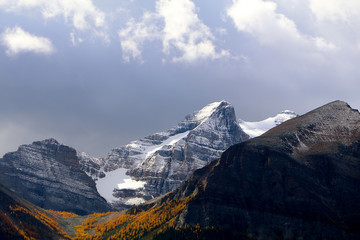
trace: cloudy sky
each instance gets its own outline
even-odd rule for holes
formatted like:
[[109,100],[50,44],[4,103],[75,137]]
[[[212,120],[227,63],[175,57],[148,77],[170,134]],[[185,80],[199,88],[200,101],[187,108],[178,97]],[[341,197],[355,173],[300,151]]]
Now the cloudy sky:
[[185,115],[201,108],[206,104],[224,99],[233,104],[238,117],[247,120],[261,120],[284,109],[290,109],[302,114],[328,102],[338,99],[346,101],[354,108],[360,108],[359,85],[360,67],[360,0],[226,0],[218,1],[196,0],[156,0],[151,1],[135,0],[0,0],[0,155],[15,150],[21,144],[52,137],[63,143],[96,156],[104,155],[112,148],[155,132],[167,129],[183,119]]

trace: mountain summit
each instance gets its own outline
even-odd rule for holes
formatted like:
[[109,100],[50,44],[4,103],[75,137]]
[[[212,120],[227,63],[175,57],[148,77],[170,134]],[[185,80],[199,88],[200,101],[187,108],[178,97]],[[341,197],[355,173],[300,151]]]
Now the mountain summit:
[[159,132],[121,147],[112,150],[107,157],[102,159],[103,165],[101,169],[105,172],[106,176],[97,180],[97,187],[99,192],[103,196],[110,202],[114,202],[118,206],[127,206],[140,203],[175,189],[189,176],[196,170],[204,166],[213,160],[217,159],[221,154],[225,150],[230,146],[248,139],[248,135],[243,132],[237,122],[234,109],[232,105],[225,101],[220,101],[209,104],[200,110],[188,115],[176,126],[164,132]]

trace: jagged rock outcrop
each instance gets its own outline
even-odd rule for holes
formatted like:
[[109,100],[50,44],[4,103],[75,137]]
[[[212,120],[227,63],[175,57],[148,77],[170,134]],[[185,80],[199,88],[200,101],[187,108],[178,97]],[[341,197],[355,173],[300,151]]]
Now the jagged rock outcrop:
[[[152,198],[168,192],[176,188],[189,176],[196,170],[204,166],[213,160],[217,159],[221,154],[225,150],[230,146],[243,141],[250,137],[242,131],[237,122],[234,109],[230,104],[225,101],[211,103],[199,111],[193,113],[186,116],[184,120],[175,127],[167,131],[154,134],[143,139],[132,142],[125,146],[112,150],[107,157],[102,159],[104,166],[102,167],[106,175],[117,169],[122,168],[127,169],[128,178],[142,182],[139,188],[117,187],[118,182],[113,182],[106,180],[107,177],[98,180],[98,183],[106,181],[114,186],[115,192],[111,197],[118,197],[117,200],[122,206],[132,203],[132,199],[138,200],[138,203]],[[116,199],[113,198],[108,201]]]
[[[360,113],[356,110],[352,109],[344,102],[336,101],[314,110],[304,115],[288,121],[272,129],[263,135],[233,146],[226,150],[218,160],[195,172],[193,176],[183,184],[180,188],[157,201],[161,203],[172,199],[181,199],[192,195],[194,196],[182,213],[176,217],[177,226],[181,228],[186,224],[193,225],[198,224],[203,230],[208,229],[228,230],[235,236],[252,239],[359,239],[360,235],[360,187]],[[159,204],[155,202],[148,204]]]
[[79,163],[80,160],[75,149],[60,144],[54,139],[46,139],[48,140],[34,142],[29,145],[21,145],[16,152],[7,153],[0,161],[0,182],[5,186],[23,198],[42,208],[74,212],[80,214],[85,214],[102,211],[108,211],[110,208],[106,201],[98,193],[94,182],[90,177],[86,175]]
[[102,163],[101,159],[94,157],[93,157],[89,155],[84,152],[81,152],[77,151],[77,156],[79,159],[80,169],[83,171],[95,181],[100,178],[101,178],[105,177],[105,173],[101,170]]

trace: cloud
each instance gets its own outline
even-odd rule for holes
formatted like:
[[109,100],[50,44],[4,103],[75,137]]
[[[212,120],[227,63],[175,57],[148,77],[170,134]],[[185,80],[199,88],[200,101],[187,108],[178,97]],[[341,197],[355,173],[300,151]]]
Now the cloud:
[[92,31],[96,35],[103,36],[106,41],[108,41],[107,35],[104,36],[104,32],[103,29],[106,28],[105,17],[105,13],[96,8],[91,0],[20,0],[0,0],[0,9],[10,12],[16,12],[20,14],[24,11],[34,10],[35,9],[41,12],[43,19],[49,19],[54,18],[60,16],[64,17],[66,22],[70,22],[73,27],[78,31]]
[[126,28],[122,29],[118,32],[123,53],[123,58],[125,62],[129,62],[131,58],[136,59],[142,62],[142,48],[145,41],[159,39],[161,38],[161,31],[158,26],[162,22],[159,22],[159,18],[153,13],[149,12],[145,12],[140,22],[136,22],[135,19],[130,19],[127,23]]
[[327,20],[332,21],[350,21],[351,18],[355,17],[360,18],[360,1],[356,0],[348,0],[344,1],[336,0],[310,0],[310,9],[315,15],[318,20],[323,21]]
[[282,48],[286,46],[316,49],[322,51],[330,51],[336,49],[335,45],[320,37],[315,37],[301,33],[298,29],[294,21],[293,21],[284,15],[276,12],[277,8],[277,4],[271,1],[255,0],[233,0],[233,4],[227,11],[228,16],[232,19],[237,30],[251,35],[257,39],[261,44],[265,45],[274,46]]
[[207,26],[200,20],[195,12],[195,6],[193,2],[189,0],[159,0],[156,4],[157,14],[164,19],[165,25],[163,31],[162,42],[163,40],[163,51],[167,54],[174,48],[182,52],[182,56],[172,59],[176,61],[182,60],[190,62],[199,59],[204,59],[206,58],[215,59],[228,54],[225,50],[220,53],[216,52],[213,42],[214,37],[211,32],[209,27]]
[[52,54],[55,50],[50,40],[46,38],[30,34],[19,27],[12,28],[7,28],[1,36],[1,40],[2,44],[6,47],[6,55],[16,55],[20,53],[27,52],[31,52],[39,54]]
[[223,28],[217,28],[216,30],[217,34],[222,35],[227,35],[227,29]]
[[146,12],[139,23],[133,19],[128,22],[126,28],[119,31],[119,35],[124,54],[124,60],[128,62],[130,58],[141,59],[142,47],[144,41],[161,40],[163,48],[163,53],[168,56],[173,54],[172,61],[193,62],[200,59],[215,59],[230,55],[226,50],[217,51],[214,42],[215,38],[212,33],[209,27],[201,21],[196,13],[194,3],[190,0],[158,0],[156,3],[156,8],[155,12]]

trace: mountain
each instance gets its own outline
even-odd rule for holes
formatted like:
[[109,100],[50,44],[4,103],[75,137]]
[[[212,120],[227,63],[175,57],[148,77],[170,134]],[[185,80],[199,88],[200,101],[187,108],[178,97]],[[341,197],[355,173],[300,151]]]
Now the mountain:
[[94,182],[84,171],[84,166],[99,168],[93,161],[91,164],[80,164],[81,159],[80,154],[74,149],[58,143],[55,139],[48,139],[43,141],[36,141],[29,145],[23,145],[19,147],[17,151],[5,154],[0,161],[0,182],[5,186],[23,198],[43,208],[57,210],[74,212],[80,214],[87,214],[100,211],[108,211],[111,209],[105,200],[98,193]]
[[207,105],[202,109],[186,116],[178,125],[165,132],[159,132],[121,147],[112,150],[107,157],[101,159],[102,165],[100,171],[104,172],[106,176],[102,178],[95,177],[97,188],[100,194],[115,206],[120,207],[128,207],[132,205],[141,203],[177,188],[188,177],[197,169],[220,157],[221,153],[230,146],[243,141],[249,138],[242,130],[238,124],[233,106],[224,100]]
[[[4,185],[31,202],[44,208],[65,211],[72,211],[82,215],[96,211],[100,212],[110,210],[103,198],[114,207],[122,209],[139,204],[175,189],[196,170],[216,159],[230,146],[250,138],[238,124],[233,106],[225,101],[210,103],[202,109],[186,116],[184,120],[174,127],[164,132],[157,133],[112,150],[106,157],[96,158],[74,149],[60,144],[54,138],[36,142],[32,144],[20,146],[18,151],[6,154],[0,161],[0,178]],[[292,112],[288,111],[262,122],[271,122],[277,124],[293,116]],[[243,122],[250,126],[264,128],[264,124],[258,124]],[[265,126],[270,127],[271,123]]]
[[131,209],[113,220],[92,225],[87,231],[95,236],[109,236],[113,239],[286,239],[360,239],[360,165],[360,113],[342,101],[335,101],[296,118],[289,120],[260,136],[232,146],[222,154],[219,159],[198,170],[176,190]]
[[261,135],[272,128],[279,125],[284,122],[290,119],[294,118],[298,116],[299,115],[294,112],[289,110],[284,110],[274,117],[270,117],[264,120],[256,122],[248,122],[241,119],[238,120],[238,122],[243,131],[251,137],[251,138],[256,137]]
[[[60,219],[51,225],[56,231],[48,235],[47,239],[58,239],[59,234],[65,238],[70,235],[78,239],[265,239],[360,239],[360,233],[360,171],[360,113],[342,101],[335,101],[296,118],[289,120],[258,137],[231,146],[216,160],[197,170],[178,189],[123,212],[97,214],[81,217],[71,217],[66,221]],[[31,229],[38,231],[38,228],[30,228],[22,221],[23,215],[15,218],[11,214],[23,213],[36,216],[36,224],[52,222],[48,211],[43,211],[39,208],[31,209],[19,198],[6,191],[0,186],[0,216],[7,221],[0,221],[0,234],[5,239],[20,239],[21,230],[27,232]]]
[[233,234],[253,239],[298,239],[359,239],[360,235],[360,187],[360,113],[342,101],[335,101],[299,117],[290,120],[272,129],[261,136],[233,146],[223,153],[220,159],[195,172],[193,176],[168,198],[178,200],[193,196],[183,212],[176,217],[176,226],[180,227],[197,225],[202,229],[230,229]]

